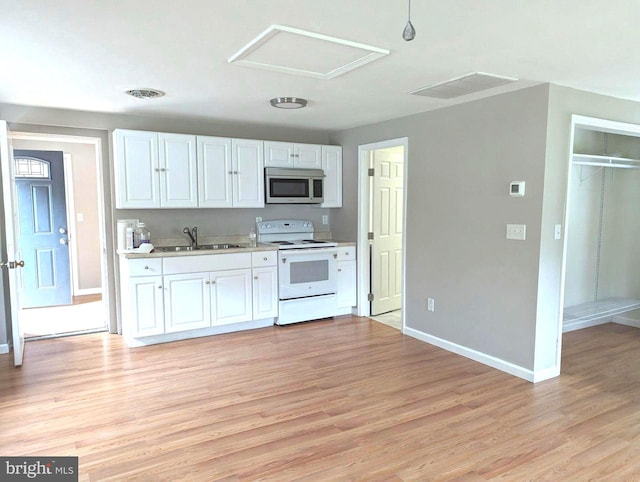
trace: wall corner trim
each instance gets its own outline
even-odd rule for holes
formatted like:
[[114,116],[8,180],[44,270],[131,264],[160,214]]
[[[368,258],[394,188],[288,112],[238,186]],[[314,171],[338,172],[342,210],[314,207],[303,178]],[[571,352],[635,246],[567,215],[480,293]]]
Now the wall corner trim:
[[8,354],[9,352],[9,344],[0,344],[0,354]]
[[403,333],[407,335],[465,357],[534,383],[548,379],[559,375],[559,369],[556,367],[535,372],[507,361],[495,357],[443,339],[405,326]]

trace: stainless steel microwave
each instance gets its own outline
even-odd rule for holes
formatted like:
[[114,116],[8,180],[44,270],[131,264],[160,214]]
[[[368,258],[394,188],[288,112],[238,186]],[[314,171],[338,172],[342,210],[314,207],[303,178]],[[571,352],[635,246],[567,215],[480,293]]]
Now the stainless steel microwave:
[[324,171],[320,169],[272,168],[268,166],[265,170],[265,200],[267,204],[317,204],[323,202]]

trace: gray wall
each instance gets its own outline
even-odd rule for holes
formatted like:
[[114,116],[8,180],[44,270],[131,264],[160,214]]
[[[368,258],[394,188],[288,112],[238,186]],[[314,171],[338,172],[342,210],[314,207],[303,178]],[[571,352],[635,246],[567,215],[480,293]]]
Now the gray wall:
[[[263,210],[245,209],[234,209],[180,210],[180,217],[175,216],[176,210],[157,212],[150,210],[115,210],[113,187],[111,181],[113,174],[111,140],[111,132],[117,128],[232,137],[325,144],[329,143],[328,132],[306,129],[286,128],[256,124],[243,124],[224,121],[138,116],[34,107],[6,104],[0,104],[0,119],[7,120],[12,131],[46,133],[95,137],[102,138],[104,188],[106,197],[107,256],[111,274],[115,274],[114,237],[114,222],[119,217],[139,217],[148,220],[152,230],[173,232],[185,225],[202,225],[204,232],[211,228],[212,234],[227,234],[226,229],[232,230],[239,234],[247,232],[251,224],[255,222],[255,216],[272,217],[289,216],[291,207],[271,207]],[[296,212],[302,216],[309,216],[317,225],[319,231],[328,228],[320,224],[321,214],[327,214],[329,210],[306,208]],[[2,278],[3,289],[0,293],[0,313],[6,313],[8,301],[6,280]],[[108,290],[112,313],[116,313],[115,279],[112,275]],[[9,317],[5,316],[6,322],[0,330],[0,344],[6,343],[11,329],[3,330],[9,324]],[[4,223],[0,227],[0,244],[4,238]],[[0,247],[6,255],[6,246]],[[115,326],[115,321],[111,319],[111,327]]]
[[[344,131],[331,136],[331,142],[343,145],[344,179],[344,207],[333,212],[332,230],[335,236],[354,240],[357,234],[357,157],[358,145],[408,136],[408,165],[406,247],[406,320],[409,327],[430,335],[494,356],[528,369],[533,369],[542,202],[547,126],[548,86],[542,85],[418,115]],[[505,240],[505,226],[508,222],[527,224],[527,240],[523,242]],[[526,180],[526,198],[513,198],[508,195],[509,181]],[[426,311],[426,297],[435,297],[436,310],[432,313]]]

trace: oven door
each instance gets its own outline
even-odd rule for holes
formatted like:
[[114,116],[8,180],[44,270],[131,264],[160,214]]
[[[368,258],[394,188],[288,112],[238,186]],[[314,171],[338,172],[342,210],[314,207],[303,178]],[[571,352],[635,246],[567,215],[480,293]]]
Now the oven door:
[[318,248],[316,249],[296,249],[282,250],[278,251],[279,298],[282,300],[337,293],[337,249]]

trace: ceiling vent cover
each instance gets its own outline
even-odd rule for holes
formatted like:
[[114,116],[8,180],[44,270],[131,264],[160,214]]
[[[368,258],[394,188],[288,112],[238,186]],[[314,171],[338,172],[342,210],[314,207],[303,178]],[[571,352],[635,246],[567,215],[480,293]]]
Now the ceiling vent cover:
[[478,72],[474,72],[449,80],[429,86],[418,89],[410,92],[410,94],[442,99],[449,99],[466,95],[490,89],[515,82],[519,79]]
[[229,58],[227,63],[291,74],[323,79],[331,79],[388,55],[389,50],[313,32],[291,27],[278,25],[272,25]]
[[127,94],[140,99],[151,99],[161,97],[165,95],[165,93],[159,90],[154,89],[142,88],[137,89],[126,90]]

